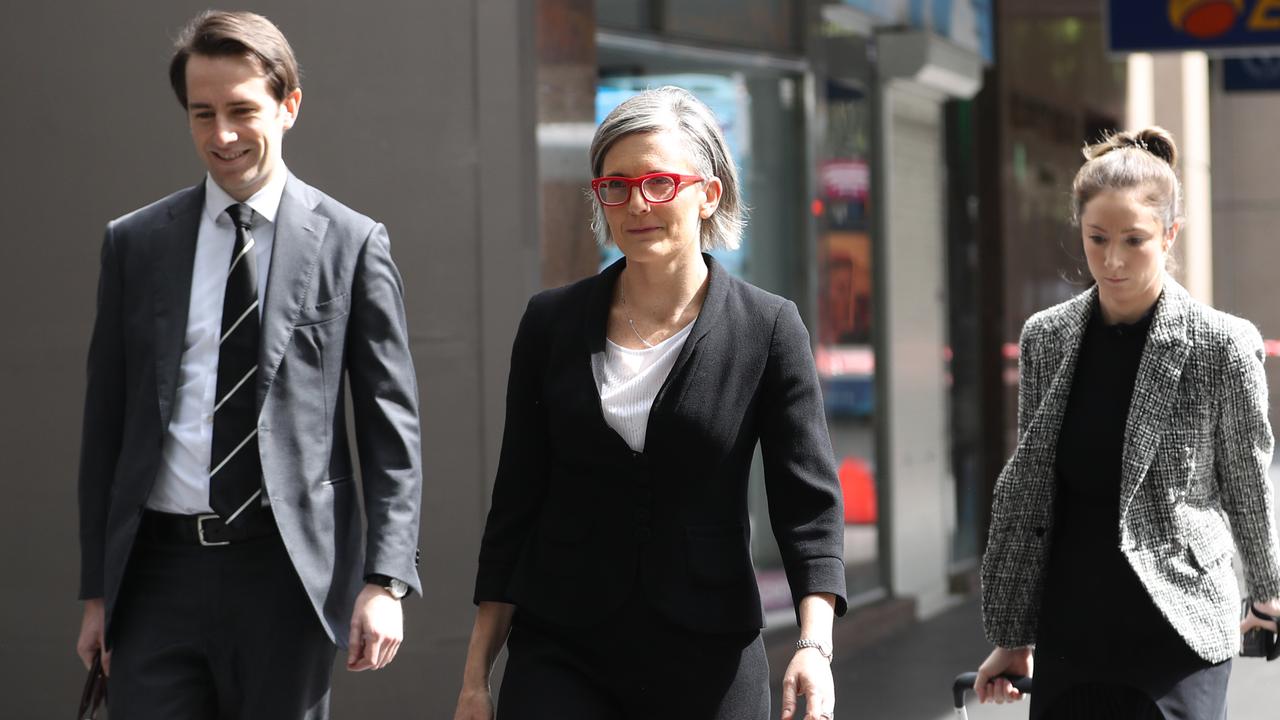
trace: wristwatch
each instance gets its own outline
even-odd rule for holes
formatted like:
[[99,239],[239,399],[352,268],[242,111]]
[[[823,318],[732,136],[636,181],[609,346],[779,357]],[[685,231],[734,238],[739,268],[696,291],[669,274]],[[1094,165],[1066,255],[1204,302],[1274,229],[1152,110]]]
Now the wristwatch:
[[399,600],[406,596],[409,591],[408,585],[404,581],[382,574],[374,574],[366,575],[365,580],[367,583],[381,587],[387,591],[394,599]]

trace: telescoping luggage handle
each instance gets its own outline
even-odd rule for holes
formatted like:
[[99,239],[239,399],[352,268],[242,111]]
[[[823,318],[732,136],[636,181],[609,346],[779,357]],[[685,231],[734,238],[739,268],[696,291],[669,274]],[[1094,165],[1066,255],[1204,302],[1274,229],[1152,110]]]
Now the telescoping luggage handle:
[[[969,720],[964,704],[966,693],[972,690],[977,679],[977,672],[966,672],[957,676],[953,682],[952,691],[954,708],[956,712],[956,717],[960,720]],[[1009,674],[1003,674],[998,676],[1009,680],[1018,691],[1025,694],[1032,692],[1033,679],[1029,677]]]

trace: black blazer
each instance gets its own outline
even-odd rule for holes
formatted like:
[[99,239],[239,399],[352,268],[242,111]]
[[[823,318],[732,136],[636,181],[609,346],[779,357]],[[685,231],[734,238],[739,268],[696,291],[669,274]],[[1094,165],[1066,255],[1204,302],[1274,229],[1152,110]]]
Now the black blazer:
[[612,289],[625,264],[624,258],[594,277],[533,296],[522,319],[513,347],[503,447],[481,548],[474,600],[512,603],[538,618],[573,627],[588,627],[605,619],[633,593],[642,592],[650,605],[685,628],[710,632],[753,630],[764,624],[749,551],[748,477],[756,442],[762,443],[770,516],[795,601],[818,591],[837,595],[837,615],[846,611],[842,503],[809,336],[793,303],[734,278],[708,255],[709,286],[701,312],[651,410],[644,453],[635,453],[604,421],[590,357],[603,351]]

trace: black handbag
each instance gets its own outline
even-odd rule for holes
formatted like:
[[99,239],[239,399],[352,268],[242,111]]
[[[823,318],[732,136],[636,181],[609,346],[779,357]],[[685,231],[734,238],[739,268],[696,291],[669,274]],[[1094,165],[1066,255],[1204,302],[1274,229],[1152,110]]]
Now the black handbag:
[[107,679],[102,667],[101,650],[94,655],[82,693],[77,720],[105,720],[107,716],[105,710],[107,702]]

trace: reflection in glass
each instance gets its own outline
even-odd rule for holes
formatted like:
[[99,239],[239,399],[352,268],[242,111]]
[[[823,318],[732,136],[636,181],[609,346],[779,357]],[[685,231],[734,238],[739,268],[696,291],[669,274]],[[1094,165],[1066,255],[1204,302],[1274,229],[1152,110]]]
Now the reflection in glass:
[[870,106],[865,93],[855,84],[829,81],[826,90],[826,134],[818,167],[818,196],[811,209],[820,219],[818,328],[815,355],[820,376],[845,507],[845,556],[851,596],[882,586],[879,558],[879,496],[875,468],[875,440],[874,349],[872,345],[873,257],[870,230]]

